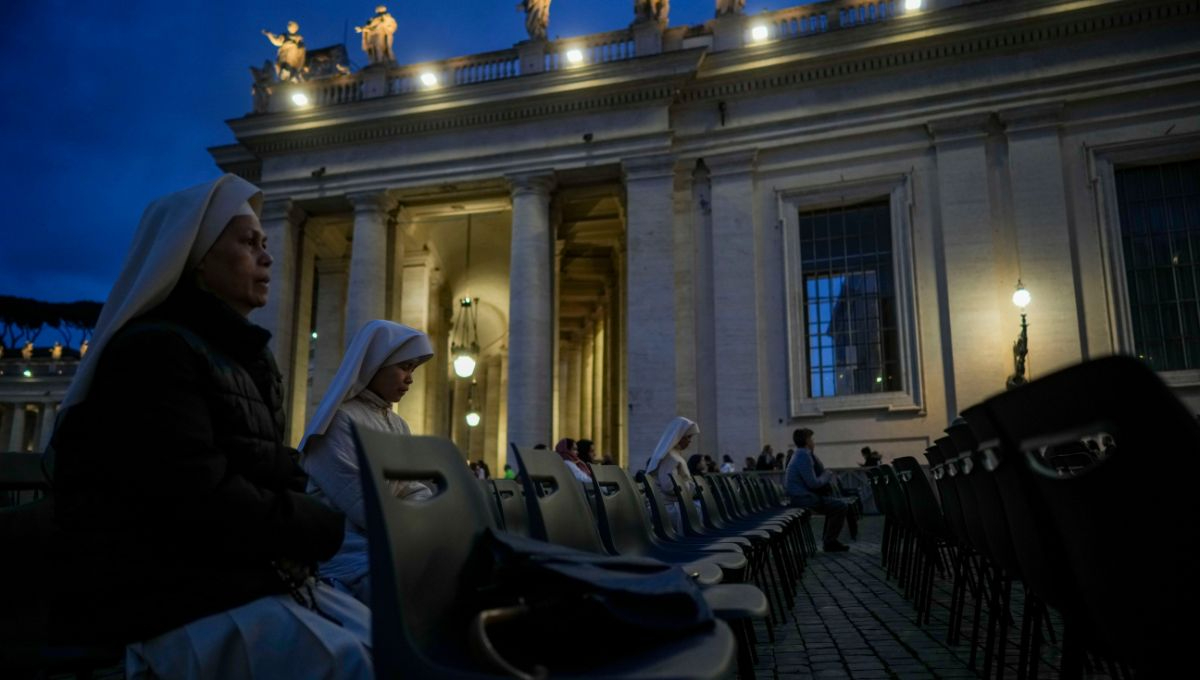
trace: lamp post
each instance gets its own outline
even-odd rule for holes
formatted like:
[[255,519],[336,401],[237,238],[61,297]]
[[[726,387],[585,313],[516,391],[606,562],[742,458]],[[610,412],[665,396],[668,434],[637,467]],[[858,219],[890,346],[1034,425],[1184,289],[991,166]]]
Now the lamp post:
[[1029,382],[1026,376],[1026,359],[1028,352],[1027,325],[1026,308],[1031,301],[1031,295],[1018,278],[1017,286],[1012,296],[1012,301],[1021,311],[1021,322],[1019,335],[1013,346],[1014,366],[1014,374],[1009,377],[1006,382],[1006,388],[1011,389]]
[[465,297],[460,300],[460,304],[456,334],[456,339],[451,349],[453,366],[456,375],[461,378],[471,378],[474,373],[480,348],[478,343],[476,307],[477,299]]

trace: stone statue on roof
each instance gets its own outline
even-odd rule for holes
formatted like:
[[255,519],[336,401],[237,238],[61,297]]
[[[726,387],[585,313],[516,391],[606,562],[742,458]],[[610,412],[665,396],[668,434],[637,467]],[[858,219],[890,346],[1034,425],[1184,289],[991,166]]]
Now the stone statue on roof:
[[668,23],[668,17],[670,4],[669,0],[634,0],[634,6],[635,22],[655,21],[664,25]]
[[545,40],[547,36],[549,17],[550,0],[524,0],[516,6],[526,13],[526,29],[531,40]]
[[34,346],[32,341],[27,341],[23,347],[21,353],[22,359],[28,360],[32,358],[34,351]]
[[716,16],[720,16],[734,14],[740,14],[744,12],[745,0],[716,0]]
[[394,34],[397,28],[397,23],[384,5],[378,5],[374,16],[363,26],[356,26],[354,30],[362,35],[362,50],[367,53],[370,65],[395,63],[395,58],[392,48]]
[[272,44],[277,47],[277,57],[275,65],[276,76],[280,82],[299,82],[303,80],[303,76],[306,54],[306,48],[302,36],[298,33],[299,27],[298,23],[290,20],[287,25],[287,32],[283,34],[274,34],[263,29],[262,32]]
[[51,358],[54,360],[61,360],[62,357],[63,347],[60,342],[56,341],[52,347],[51,352]]

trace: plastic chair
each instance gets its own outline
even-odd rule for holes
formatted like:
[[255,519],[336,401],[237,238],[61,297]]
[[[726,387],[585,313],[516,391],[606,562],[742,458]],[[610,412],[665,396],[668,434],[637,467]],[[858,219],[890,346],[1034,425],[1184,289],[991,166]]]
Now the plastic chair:
[[[1025,464],[1060,538],[1086,611],[1104,651],[1148,677],[1157,677],[1186,666],[1191,649],[1190,628],[1180,622],[1194,619],[1200,600],[1200,588],[1194,579],[1200,564],[1200,519],[1191,510],[1189,492],[1200,468],[1195,452],[1200,442],[1200,423],[1151,369],[1131,357],[1113,356],[1070,367],[988,400],[985,405],[1000,433],[1003,446]],[[1060,476],[1037,455],[1045,448],[1101,431],[1115,437],[1120,451],[1075,475]],[[1114,536],[1131,538],[1135,543],[1127,548],[1113,541]]]
[[491,480],[503,522],[503,526],[506,531],[526,537],[530,536],[528,515],[525,503],[524,492],[520,484],[514,479],[496,479]]
[[[464,612],[461,595],[475,580],[470,558],[479,537],[493,525],[487,503],[453,443],[440,438],[404,436],[355,428],[366,511],[372,579],[372,633],[376,676],[380,678],[431,677],[454,679],[501,677],[472,662],[466,643],[471,612]],[[735,658],[735,640],[728,626],[718,620],[712,630],[665,643],[649,652],[619,658],[616,650],[611,664],[576,677],[718,678],[730,676]],[[433,498],[418,502],[397,499],[390,493],[390,480],[432,480],[436,490]]]

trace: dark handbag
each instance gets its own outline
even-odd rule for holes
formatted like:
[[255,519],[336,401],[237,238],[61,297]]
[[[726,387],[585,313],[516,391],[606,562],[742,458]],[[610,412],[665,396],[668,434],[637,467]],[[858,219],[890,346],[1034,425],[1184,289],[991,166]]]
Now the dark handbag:
[[[713,626],[713,616],[696,584],[680,568],[647,558],[603,556],[491,530],[482,535],[477,554],[486,585],[476,591],[476,614],[470,626],[471,646],[480,660],[499,671],[518,677],[537,677],[583,671],[612,661],[615,650],[632,655]],[[605,645],[574,644],[563,632],[583,630],[605,630]]]

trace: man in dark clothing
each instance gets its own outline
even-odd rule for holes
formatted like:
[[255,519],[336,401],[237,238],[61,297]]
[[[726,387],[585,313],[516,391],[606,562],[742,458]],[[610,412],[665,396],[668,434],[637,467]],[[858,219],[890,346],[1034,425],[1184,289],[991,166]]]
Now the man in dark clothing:
[[826,517],[823,535],[824,550],[828,552],[842,552],[850,549],[837,540],[847,515],[848,503],[832,494],[833,471],[826,470],[814,453],[813,430],[802,428],[794,431],[793,438],[797,447],[785,474],[785,488],[793,507],[808,508]]

